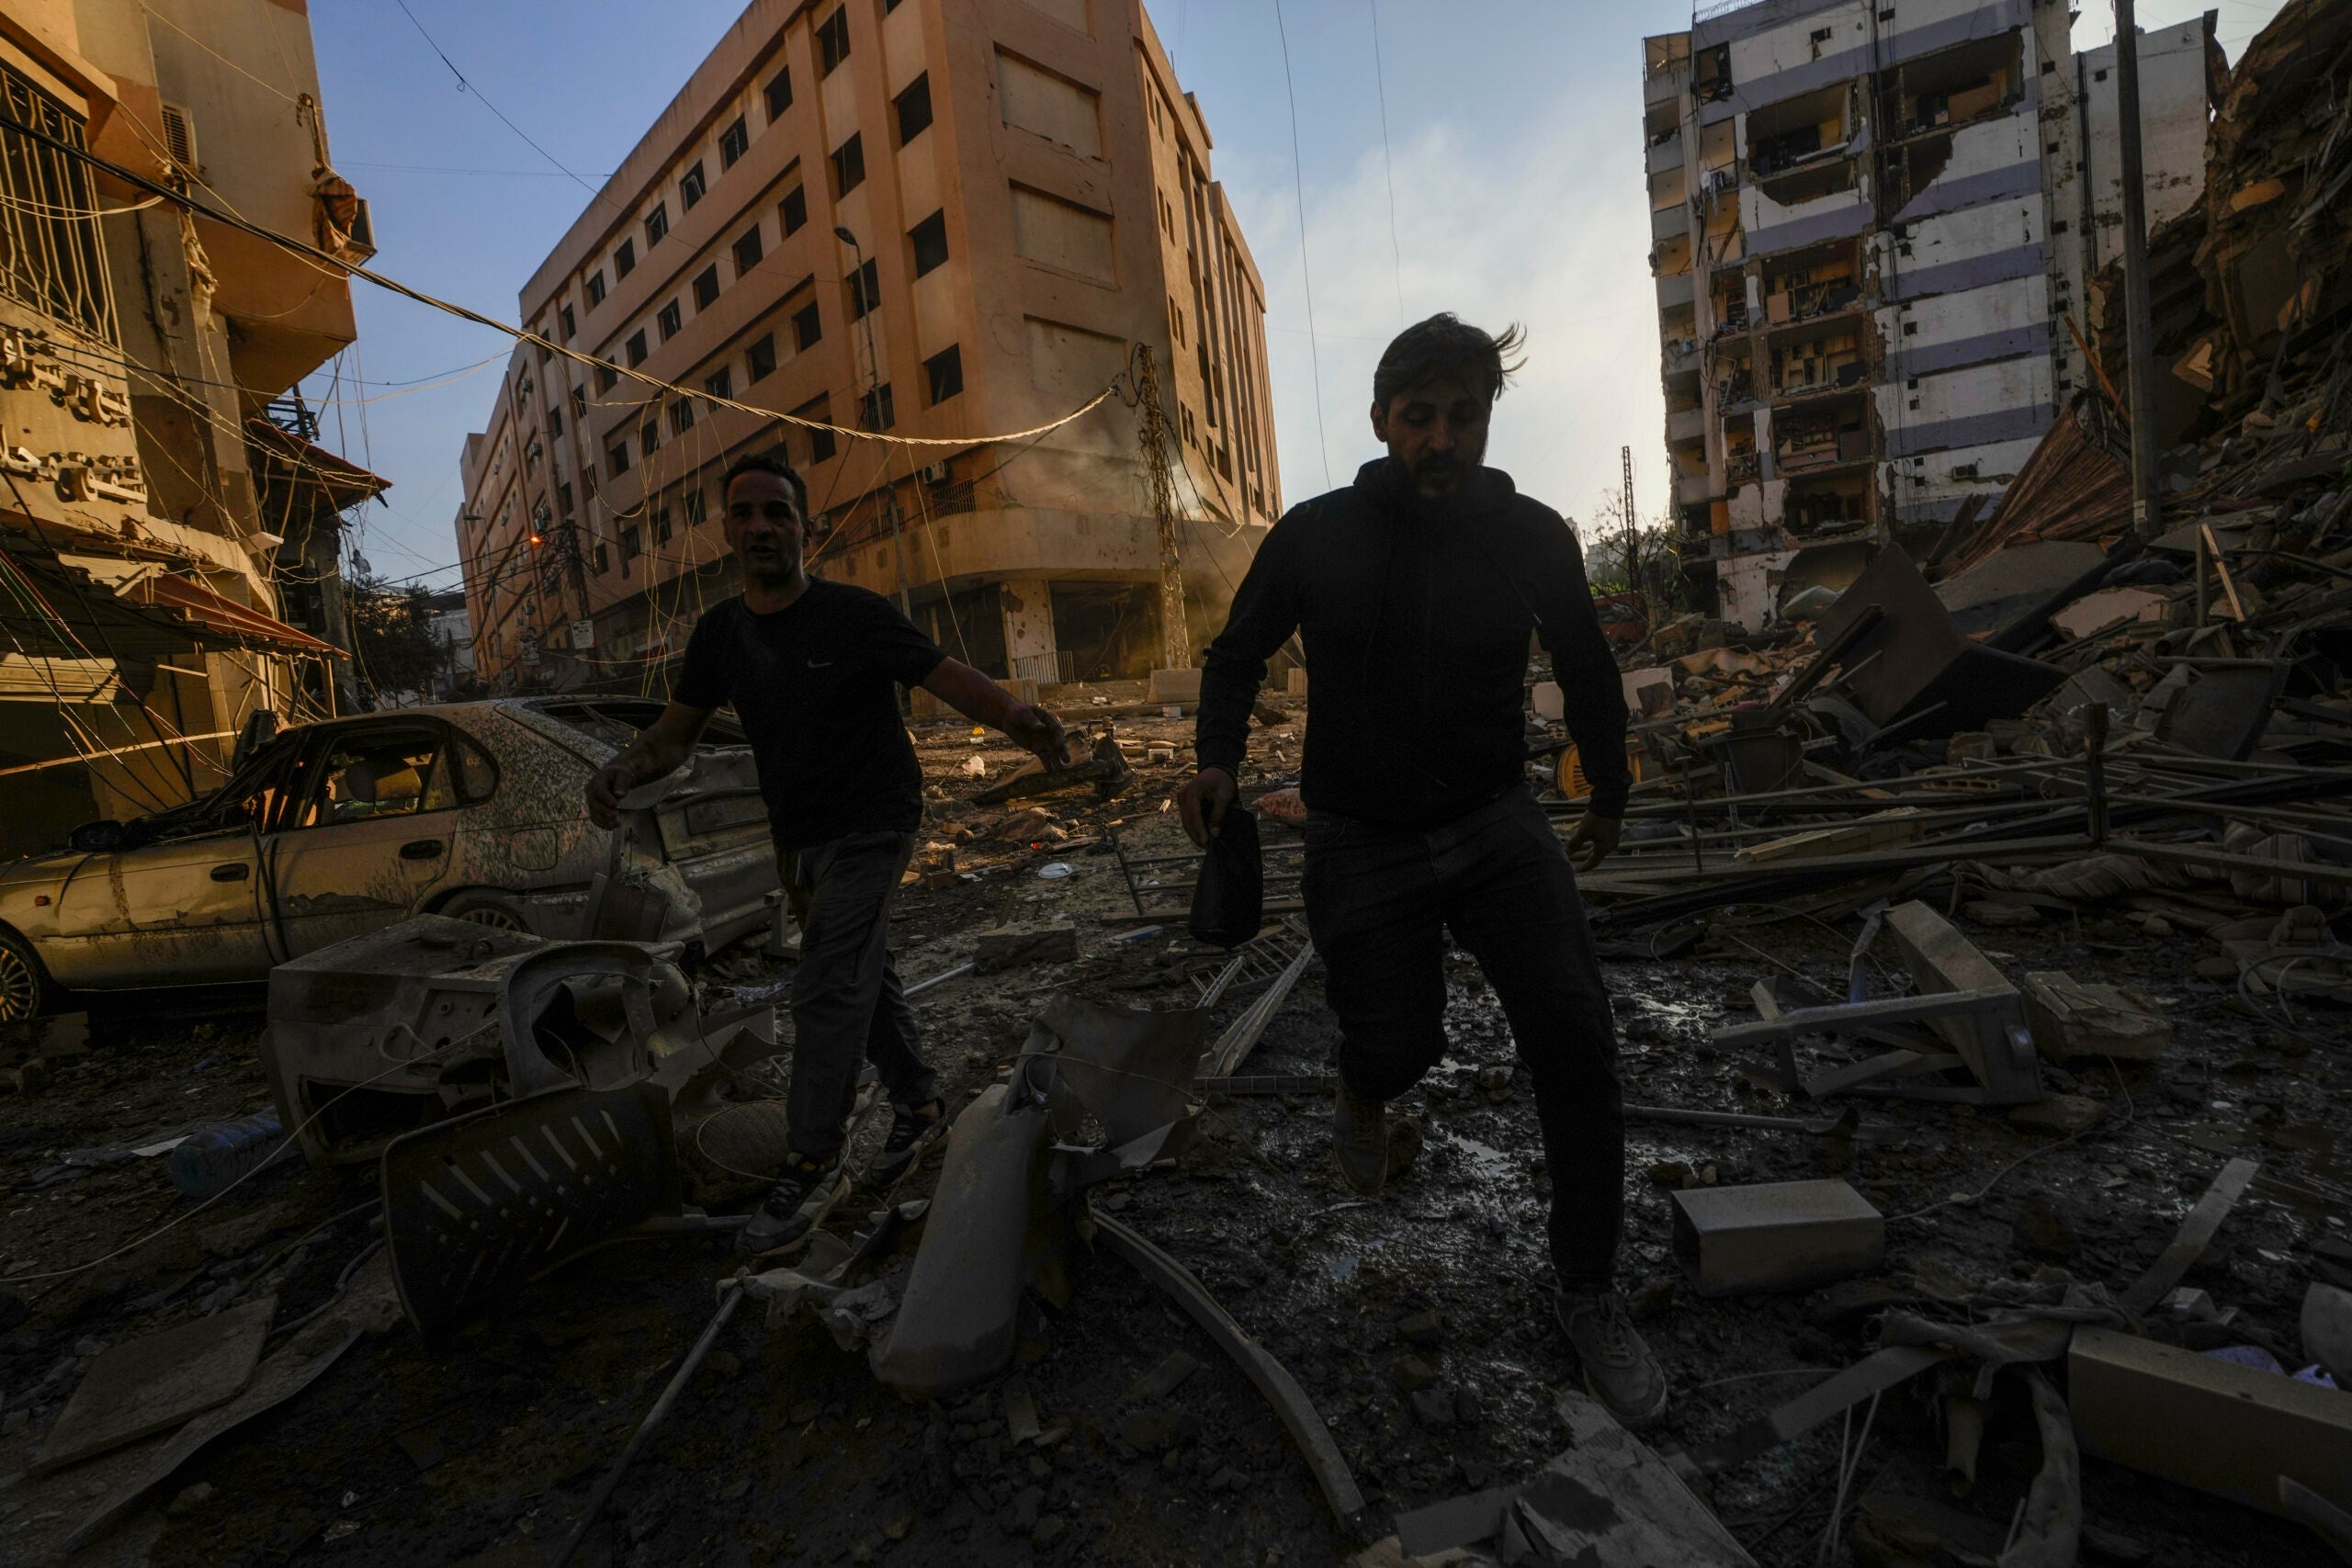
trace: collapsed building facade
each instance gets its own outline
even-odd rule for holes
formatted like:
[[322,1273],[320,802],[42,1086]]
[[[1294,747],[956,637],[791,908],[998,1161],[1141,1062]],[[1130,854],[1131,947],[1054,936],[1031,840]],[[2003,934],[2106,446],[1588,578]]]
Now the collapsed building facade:
[[[2090,276],[2120,254],[2121,209],[2114,46],[2075,53],[2069,8],[2035,0],[1906,0],[1903,5],[1766,0],[1702,9],[1691,30],[1646,39],[1644,114],[1668,447],[1682,558],[1698,596],[1724,618],[1753,629],[1771,621],[1786,593],[1850,581],[1882,543],[1920,547],[1996,501],[2073,390],[2093,380],[2083,354]],[[2208,115],[2227,80],[2211,14],[2141,36],[2138,50],[2146,217],[2153,227],[2195,206],[2201,190]]]
[[[811,558],[819,573],[892,595],[947,649],[998,678],[1044,682],[1148,673],[1169,643],[1159,621],[1162,541],[1137,436],[1136,349],[1150,348],[1166,425],[1191,646],[1202,646],[1281,502],[1262,326],[1264,287],[1209,163],[1210,133],[1136,0],[991,0],[975,7],[756,0],[713,51],[521,292],[522,321],[603,365],[593,370],[526,344],[512,359],[488,420],[460,455],[466,498],[457,525],[480,674],[492,691],[650,688],[703,607],[737,591],[736,569],[720,536],[718,475],[743,452],[780,449],[809,480],[811,508],[830,522]],[[1125,373],[1127,392],[1034,440],[993,440],[980,432],[1030,432],[1086,404]],[[940,440],[930,446],[857,439],[851,430]],[[760,412],[662,390],[656,381],[751,405]]]
[[5,265],[0,267],[0,417],[7,425],[0,516],[6,590],[0,612],[0,853],[15,855],[57,843],[76,822],[155,811],[217,786],[237,735],[258,712],[311,717],[336,712],[347,633],[337,576],[341,512],[383,490],[383,481],[323,452],[292,388],[356,337],[346,276],[338,270],[175,206],[93,166],[94,156],[356,263],[372,253],[366,206],[330,165],[309,25],[301,11],[264,1],[28,0],[0,11]]

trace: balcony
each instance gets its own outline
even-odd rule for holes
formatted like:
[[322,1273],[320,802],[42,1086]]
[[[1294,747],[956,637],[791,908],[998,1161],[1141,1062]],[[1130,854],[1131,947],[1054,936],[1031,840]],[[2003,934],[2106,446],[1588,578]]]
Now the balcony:
[[1715,480],[1710,473],[1679,475],[1676,484],[1677,502],[1683,505],[1700,504],[1718,498],[1719,492]]
[[1686,56],[1680,62],[1646,73],[1644,84],[1644,102],[1645,107],[1672,101],[1681,96],[1690,85],[1690,74],[1689,62]]
[[1725,472],[1727,484],[1735,487],[1743,483],[1757,480],[1760,475],[1760,455],[1751,449],[1730,454],[1726,458]]
[[1652,235],[1654,240],[1661,240],[1688,235],[1690,219],[1688,209],[1679,201],[1671,206],[1655,209],[1652,213]]
[[1680,446],[1696,443],[1703,439],[1705,428],[1705,413],[1703,409],[1694,407],[1668,412],[1667,434],[1669,446]]
[[1692,305],[1695,295],[1695,281],[1693,273],[1686,271],[1656,279],[1656,293],[1659,313]]
[[1661,140],[1653,141],[1647,149],[1645,156],[1645,172],[1653,175],[1681,167],[1685,161],[1683,140],[1679,128]]

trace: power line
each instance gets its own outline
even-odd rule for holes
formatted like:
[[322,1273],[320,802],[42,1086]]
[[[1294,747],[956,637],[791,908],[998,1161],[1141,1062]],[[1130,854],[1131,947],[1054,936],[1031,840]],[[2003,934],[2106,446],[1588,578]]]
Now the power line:
[[1332,483],[1329,462],[1328,441],[1320,393],[1319,353],[1315,335],[1310,267],[1308,262],[1306,224],[1295,89],[1280,0],[1275,0],[1274,9],[1284,70],[1294,153],[1295,186],[1300,227],[1300,248],[1307,319],[1318,435],[1318,450],[1328,488]]
[[1401,285],[1401,249],[1398,242],[1396,199],[1393,175],[1393,159],[1385,97],[1385,70],[1382,61],[1379,34],[1378,0],[1368,0],[1375,69],[1375,82],[1384,146],[1384,170],[1387,194],[1390,235],[1392,243],[1392,271],[1396,294],[1399,329],[1405,324],[1405,310]]
[[607,199],[604,194],[565,165],[535,141],[476,88],[422,25],[405,0],[395,0],[401,10],[456,79],[461,91],[469,92],[511,130],[549,163],[598,199]]

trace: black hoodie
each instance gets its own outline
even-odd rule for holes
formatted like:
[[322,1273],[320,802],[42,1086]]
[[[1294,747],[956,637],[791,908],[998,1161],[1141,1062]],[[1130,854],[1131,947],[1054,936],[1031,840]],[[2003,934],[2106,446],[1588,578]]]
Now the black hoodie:
[[1525,777],[1524,679],[1532,631],[1551,656],[1598,815],[1621,816],[1632,781],[1623,755],[1627,715],[1619,671],[1598,624],[1575,535],[1556,513],[1518,493],[1506,473],[1482,467],[1461,488],[1433,500],[1416,496],[1391,458],[1364,464],[1353,485],[1295,506],[1270,532],[1235,597],[1227,626],[1207,650],[1197,729],[1198,764],[1238,773],[1266,659],[1298,630],[1312,682],[1302,793],[1309,807],[1400,827],[1434,827],[1488,803]]

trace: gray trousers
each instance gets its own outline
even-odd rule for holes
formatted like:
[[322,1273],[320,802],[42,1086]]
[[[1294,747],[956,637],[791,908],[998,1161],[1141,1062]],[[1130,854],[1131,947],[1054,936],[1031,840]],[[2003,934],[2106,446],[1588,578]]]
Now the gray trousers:
[[801,956],[793,988],[795,1052],[786,1103],[788,1139],[796,1156],[827,1163],[841,1153],[862,1064],[870,1059],[893,1103],[920,1106],[937,1097],[935,1078],[920,1055],[915,1021],[888,944],[889,907],[912,854],[912,835],[884,831],[852,834],[820,844],[778,852],[785,889],[801,932]]

